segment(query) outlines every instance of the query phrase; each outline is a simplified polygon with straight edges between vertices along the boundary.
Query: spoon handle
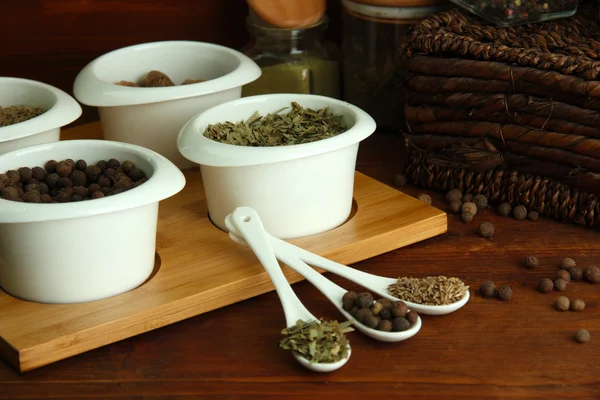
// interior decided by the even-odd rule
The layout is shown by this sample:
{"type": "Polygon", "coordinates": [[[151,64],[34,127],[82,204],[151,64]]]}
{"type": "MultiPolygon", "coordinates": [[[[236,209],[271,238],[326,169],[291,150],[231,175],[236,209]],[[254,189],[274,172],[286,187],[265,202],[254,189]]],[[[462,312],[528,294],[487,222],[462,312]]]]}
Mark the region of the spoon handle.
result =
{"type": "Polygon", "coordinates": [[[287,326],[294,326],[299,319],[306,321],[317,320],[303,305],[292,289],[281,269],[279,263],[276,258],[259,216],[256,211],[248,207],[238,207],[231,215],[230,222],[235,226],[227,228],[236,228],[238,232],[242,235],[246,242],[253,251],[263,266],[273,283],[276,291],[281,302],[286,321],[287,326]]]}

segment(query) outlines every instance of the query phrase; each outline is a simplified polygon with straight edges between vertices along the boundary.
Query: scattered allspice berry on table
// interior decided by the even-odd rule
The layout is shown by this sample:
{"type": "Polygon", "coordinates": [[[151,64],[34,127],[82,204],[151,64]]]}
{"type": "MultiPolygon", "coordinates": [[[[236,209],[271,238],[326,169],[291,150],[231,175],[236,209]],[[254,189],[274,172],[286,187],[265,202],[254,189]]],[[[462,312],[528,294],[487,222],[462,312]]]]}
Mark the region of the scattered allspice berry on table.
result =
{"type": "Polygon", "coordinates": [[[574,340],[579,343],[586,343],[590,341],[590,334],[587,330],[583,329],[579,329],[581,330],[576,331],[574,335],[574,340]]]}
{"type": "Polygon", "coordinates": [[[559,296],[555,301],[555,308],[559,311],[568,311],[570,307],[570,303],[569,299],[565,296],[559,296]]]}
{"type": "Polygon", "coordinates": [[[480,295],[485,298],[490,298],[494,297],[496,289],[496,288],[495,284],[491,281],[486,281],[480,286],[479,291],[480,295]]]}
{"type": "Polygon", "coordinates": [[[474,216],[472,213],[468,212],[462,212],[461,214],[461,218],[462,222],[467,223],[473,222],[474,216]]]}
{"type": "Polygon", "coordinates": [[[464,202],[462,206],[462,210],[460,210],[464,213],[467,212],[473,215],[474,217],[477,213],[477,209],[478,211],[476,204],[471,202],[464,202]]]}
{"type": "Polygon", "coordinates": [[[567,282],[564,280],[559,278],[554,281],[554,290],[561,292],[565,291],[567,287],[567,282]]]}
{"type": "Polygon", "coordinates": [[[506,285],[502,285],[498,290],[496,294],[496,295],[500,300],[504,301],[508,301],[512,299],[513,293],[512,289],[508,286],[506,285]]]}
{"type": "Polygon", "coordinates": [[[583,279],[583,269],[579,267],[575,266],[567,269],[571,277],[571,280],[574,281],[578,281],[583,279]]]}
{"type": "Polygon", "coordinates": [[[512,207],[510,203],[504,202],[499,205],[497,210],[499,215],[506,217],[510,216],[512,212],[512,207]]]}
{"type": "Polygon", "coordinates": [[[483,238],[492,239],[494,234],[495,229],[492,223],[488,222],[483,222],[479,225],[478,230],[478,235],[482,237],[483,238]]]}
{"type": "Polygon", "coordinates": [[[581,312],[582,311],[585,309],[585,303],[582,299],[578,298],[571,301],[570,307],[571,311],[577,312],[581,312]]]}
{"type": "Polygon", "coordinates": [[[472,202],[473,200],[473,195],[471,194],[465,194],[462,199],[463,204],[464,203],[468,202],[472,202]]]}
{"type": "Polygon", "coordinates": [[[394,182],[395,186],[402,187],[406,185],[408,181],[406,175],[402,174],[396,174],[394,182]]]}
{"type": "Polygon", "coordinates": [[[522,205],[517,205],[512,211],[513,218],[520,221],[526,219],[528,213],[526,208],[522,205]]]}
{"type": "Polygon", "coordinates": [[[525,259],[525,267],[529,269],[533,269],[537,267],[539,264],[539,259],[535,256],[527,256],[525,259]]]}
{"type": "Polygon", "coordinates": [[[539,213],[535,211],[530,211],[527,216],[529,220],[533,221],[537,221],[539,218],[539,213]]]}
{"type": "Polygon", "coordinates": [[[449,208],[451,213],[457,214],[461,212],[462,206],[463,204],[461,200],[452,200],[449,204],[449,208]]]}
{"type": "Polygon", "coordinates": [[[543,278],[538,282],[537,289],[542,293],[548,293],[554,290],[554,284],[552,280],[548,278],[543,278]]]}
{"type": "Polygon", "coordinates": [[[417,199],[422,201],[427,204],[430,205],[432,204],[432,199],[430,195],[426,194],[419,194],[417,197],[417,199]]]}
{"type": "Polygon", "coordinates": [[[594,265],[587,267],[583,273],[584,278],[587,282],[595,284],[600,283],[600,267],[594,265]]]}
{"type": "Polygon", "coordinates": [[[458,189],[452,189],[447,193],[445,197],[447,202],[450,203],[450,202],[458,200],[459,201],[461,200],[463,196],[462,192],[458,189]]]}
{"type": "Polygon", "coordinates": [[[568,271],[564,270],[560,269],[562,270],[558,270],[556,275],[556,279],[561,279],[569,283],[571,279],[571,277],[568,271]]]}
{"type": "Polygon", "coordinates": [[[475,203],[478,209],[481,210],[482,210],[488,207],[488,201],[487,197],[482,194],[477,194],[473,199],[473,203],[475,203]]]}
{"type": "Polygon", "coordinates": [[[576,266],[576,263],[574,259],[570,258],[564,258],[561,262],[559,268],[565,270],[576,266]]]}

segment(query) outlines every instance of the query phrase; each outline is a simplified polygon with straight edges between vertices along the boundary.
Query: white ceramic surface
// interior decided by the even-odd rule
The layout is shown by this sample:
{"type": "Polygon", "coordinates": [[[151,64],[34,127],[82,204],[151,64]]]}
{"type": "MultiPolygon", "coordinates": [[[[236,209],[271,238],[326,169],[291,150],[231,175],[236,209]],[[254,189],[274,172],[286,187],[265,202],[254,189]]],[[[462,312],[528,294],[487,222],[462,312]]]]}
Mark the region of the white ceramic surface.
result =
{"type": "Polygon", "coordinates": [[[40,144],[59,141],[61,128],[77,119],[82,113],[81,107],[73,98],[63,91],[50,85],[40,82],[26,79],[9,77],[0,77],[0,107],[17,106],[38,107],[47,111],[35,118],[16,124],[0,127],[0,155],[15,150],[25,147],[40,144]]]}
{"type": "Polygon", "coordinates": [[[0,156],[0,172],[25,166],[42,166],[50,159],[84,159],[90,164],[102,159],[116,158],[121,161],[131,160],[150,178],[138,187],[114,196],[74,203],[41,204],[23,203],[0,199],[0,286],[11,295],[22,299],[45,303],[68,303],[85,302],[110,297],[134,289],[148,278],[154,268],[156,235],[159,201],[174,195],[184,187],[185,179],[180,170],[161,155],[139,146],[105,140],[70,140],[24,148],[0,156]]]}
{"type": "MultiPolygon", "coordinates": [[[[298,320],[307,321],[318,321],[319,319],[309,312],[294,292],[283,273],[271,247],[266,233],[260,219],[254,210],[242,207],[237,209],[225,219],[228,229],[244,241],[254,252],[272,281],[281,302],[285,317],[287,327],[294,326],[298,320]]],[[[350,347],[348,356],[334,363],[317,363],[309,361],[297,352],[293,353],[295,358],[305,367],[317,372],[330,372],[338,369],[345,365],[351,354],[350,347]]]]}
{"type": "Polygon", "coordinates": [[[176,139],[180,128],[195,115],[211,107],[240,97],[242,86],[257,79],[262,71],[252,60],[236,50],[214,44],[190,41],[163,41],[130,46],[107,53],[94,60],[79,73],[74,84],[74,95],[81,103],[98,108],[105,139],[135,144],[151,149],[165,156],[182,169],[196,165],[181,156],[177,150],[176,139]],[[137,81],[151,70],[159,70],[165,73],[177,84],[188,78],[205,79],[202,83],[155,88],[144,88],[120,86],[113,83],[123,80],[137,81]]]}
{"type": "Polygon", "coordinates": [[[227,218],[229,227],[229,235],[236,243],[249,245],[256,252],[260,246],[267,247],[273,252],[275,259],[279,260],[303,276],[329,299],[345,318],[353,323],[354,327],[362,333],[376,340],[386,342],[397,342],[406,340],[417,334],[422,326],[422,322],[420,316],[408,330],[399,332],[386,332],[370,328],[355,319],[350,313],[343,309],[341,300],[347,290],[332,282],[305,263],[298,248],[294,246],[285,246],[283,241],[273,237],[262,228],[259,215],[252,209],[248,207],[239,207],[227,218]],[[265,244],[256,245],[249,242],[259,234],[263,235],[265,244]]]}
{"type": "Polygon", "coordinates": [[[240,206],[248,206],[257,210],[267,231],[280,238],[291,238],[316,234],[332,229],[342,224],[350,215],[352,204],[356,160],[359,143],[375,131],[375,122],[367,113],[349,103],[323,96],[294,94],[273,94],[247,97],[216,106],[195,117],[183,127],[178,138],[179,151],[185,158],[200,164],[209,213],[212,221],[221,229],[227,231],[224,218],[240,206]],[[263,115],[291,106],[292,101],[313,109],[329,107],[333,113],[342,114],[348,130],[340,135],[316,142],[296,145],[272,147],[253,147],[229,145],[206,138],[203,133],[208,125],[227,121],[236,122],[247,119],[256,111],[263,115]]]}

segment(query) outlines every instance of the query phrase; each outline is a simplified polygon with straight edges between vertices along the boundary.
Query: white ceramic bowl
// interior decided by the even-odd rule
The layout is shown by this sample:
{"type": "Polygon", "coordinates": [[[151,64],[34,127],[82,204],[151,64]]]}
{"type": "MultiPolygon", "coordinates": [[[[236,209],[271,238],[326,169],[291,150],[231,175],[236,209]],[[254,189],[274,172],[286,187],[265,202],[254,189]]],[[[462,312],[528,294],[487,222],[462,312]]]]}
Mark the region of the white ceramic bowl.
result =
{"type": "Polygon", "coordinates": [[[258,78],[262,71],[252,60],[241,53],[229,48],[213,44],[189,41],[166,41],[136,45],[119,49],[101,56],[90,63],[79,73],[74,84],[74,95],[81,103],[98,108],[105,139],[135,144],[151,149],[165,156],[183,170],[195,165],[179,155],[176,145],[176,137],[181,127],[193,116],[211,107],[240,97],[242,86],[258,78]],[[159,70],[165,73],[177,84],[188,78],[206,79],[202,83],[172,87],[146,88],[120,86],[113,83],[123,80],[137,81],[150,70],[159,70]]]}
{"type": "Polygon", "coordinates": [[[0,172],[25,166],[42,166],[50,159],[84,159],[90,164],[102,159],[116,158],[121,161],[131,160],[150,178],[140,186],[117,195],[82,202],[47,204],[23,203],[0,199],[0,285],[7,293],[22,299],[45,303],[70,303],[91,301],[109,297],[134,289],[150,276],[154,265],[157,222],[159,201],[174,195],[184,187],[185,179],[180,170],[163,156],[142,147],[118,142],[98,140],[70,140],[24,148],[0,156],[0,172]]]}
{"type": "Polygon", "coordinates": [[[0,155],[24,147],[40,144],[59,141],[61,128],[77,119],[83,111],[77,101],[63,91],[44,83],[27,79],[8,77],[0,77],[0,107],[17,106],[38,107],[47,111],[43,114],[30,120],[0,128],[0,155]]]}
{"type": "Polygon", "coordinates": [[[312,235],[332,229],[343,223],[351,212],[357,152],[361,141],[372,134],[376,127],[375,121],[364,111],[346,102],[323,96],[292,94],[272,94],[241,98],[212,108],[191,119],[181,131],[178,138],[178,148],[182,155],[200,165],[209,213],[213,223],[226,232],[225,218],[238,207],[247,206],[255,209],[260,216],[267,231],[278,238],[291,238],[312,235]],[[237,122],[247,119],[255,112],[265,115],[290,106],[292,102],[314,109],[329,107],[333,113],[341,114],[348,130],[334,137],[315,142],[297,145],[270,147],[250,147],[225,144],[207,138],[202,134],[208,125],[226,121],[237,122]]]}

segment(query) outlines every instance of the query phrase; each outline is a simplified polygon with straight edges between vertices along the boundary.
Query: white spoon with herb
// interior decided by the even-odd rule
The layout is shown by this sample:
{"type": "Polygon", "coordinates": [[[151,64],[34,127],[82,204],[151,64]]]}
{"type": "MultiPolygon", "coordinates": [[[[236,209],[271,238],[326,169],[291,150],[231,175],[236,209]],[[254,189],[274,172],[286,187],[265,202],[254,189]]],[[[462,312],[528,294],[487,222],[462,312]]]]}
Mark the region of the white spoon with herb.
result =
{"type": "MultiPolygon", "coordinates": [[[[299,321],[310,323],[320,321],[314,315],[309,312],[297,296],[286,279],[274,254],[261,223],[260,219],[251,217],[243,212],[234,213],[237,218],[233,218],[231,213],[226,219],[226,225],[230,232],[234,232],[244,238],[245,242],[254,252],[272,281],[281,302],[286,321],[287,330],[294,329],[299,321]]],[[[347,362],[351,354],[351,348],[347,340],[340,341],[345,344],[347,349],[335,349],[346,356],[334,362],[313,362],[298,352],[293,351],[294,357],[300,364],[309,369],[318,372],[331,372],[340,368],[347,362]]]]}
{"type": "MultiPolygon", "coordinates": [[[[347,291],[317,272],[298,257],[295,252],[275,241],[271,241],[272,236],[265,231],[259,216],[255,210],[249,207],[239,207],[226,218],[226,225],[229,230],[229,236],[237,243],[250,245],[265,268],[271,268],[271,264],[279,266],[277,258],[303,276],[329,299],[340,312],[362,333],[376,340],[387,342],[397,342],[409,339],[418,333],[422,324],[420,317],[405,330],[394,332],[384,331],[371,328],[358,321],[347,311],[342,306],[342,298],[347,291]],[[265,266],[265,262],[269,262],[269,267],[265,266]],[[275,242],[275,246],[270,245],[275,242]],[[268,259],[263,256],[268,255],[268,259]]],[[[273,272],[273,274],[287,284],[287,281],[280,268],[277,268],[278,273],[273,272]]],[[[280,286],[284,286],[282,282],[278,282],[280,286]]],[[[267,270],[272,279],[272,274],[267,270]]],[[[289,292],[293,293],[290,287],[289,292]]]]}

